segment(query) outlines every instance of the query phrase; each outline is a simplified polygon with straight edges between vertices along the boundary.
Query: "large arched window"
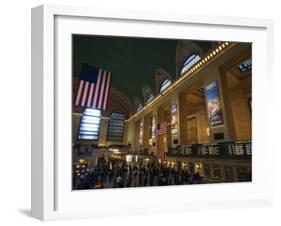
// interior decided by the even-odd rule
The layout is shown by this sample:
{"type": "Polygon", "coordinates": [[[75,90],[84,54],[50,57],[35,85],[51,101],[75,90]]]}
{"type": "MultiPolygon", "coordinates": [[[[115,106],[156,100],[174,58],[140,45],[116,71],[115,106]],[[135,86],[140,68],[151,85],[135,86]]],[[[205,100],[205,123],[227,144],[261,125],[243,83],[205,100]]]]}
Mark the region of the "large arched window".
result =
{"type": "Polygon", "coordinates": [[[112,141],[121,141],[123,140],[124,128],[124,122],[125,118],[124,113],[118,112],[112,112],[110,118],[109,124],[108,127],[107,140],[112,141]]]}
{"type": "Polygon", "coordinates": [[[138,97],[134,97],[133,100],[134,105],[135,109],[135,111],[137,111],[141,110],[143,106],[142,103],[138,97]]]}
{"type": "Polygon", "coordinates": [[[143,106],[142,103],[139,103],[136,108],[136,111],[140,111],[141,110],[143,106]]]}
{"type": "Polygon", "coordinates": [[[199,53],[193,53],[187,57],[186,58],[182,66],[180,74],[182,75],[183,74],[197,62],[201,59],[199,53]]]}
{"type": "Polygon", "coordinates": [[[171,83],[172,83],[170,79],[165,79],[162,83],[160,87],[160,93],[164,91],[167,87],[171,85],[171,83]]]}
{"type": "Polygon", "coordinates": [[[142,92],[144,100],[144,104],[148,104],[150,102],[154,99],[154,95],[152,90],[149,86],[145,85],[142,87],[142,92]]]}
{"type": "Polygon", "coordinates": [[[152,92],[148,94],[146,99],[146,103],[147,103],[151,102],[154,98],[154,96],[152,92]]]}
{"type": "Polygon", "coordinates": [[[85,140],[98,140],[99,134],[100,125],[101,117],[101,111],[96,109],[89,108],[85,108],[83,112],[82,117],[80,122],[80,126],[79,130],[78,139],[85,140]]]}

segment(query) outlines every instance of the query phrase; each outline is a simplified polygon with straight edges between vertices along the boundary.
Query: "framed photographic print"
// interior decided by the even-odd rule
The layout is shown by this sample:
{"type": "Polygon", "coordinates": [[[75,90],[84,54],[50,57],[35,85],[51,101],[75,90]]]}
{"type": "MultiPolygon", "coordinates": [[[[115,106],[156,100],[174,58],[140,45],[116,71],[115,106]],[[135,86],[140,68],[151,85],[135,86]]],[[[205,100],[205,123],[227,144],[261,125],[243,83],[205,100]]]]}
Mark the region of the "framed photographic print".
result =
{"type": "Polygon", "coordinates": [[[272,21],[258,19],[200,16],[163,13],[134,12],[90,9],[75,7],[45,5],[32,9],[32,216],[44,220],[137,214],[203,209],[268,205],[272,203],[272,181],[267,177],[272,159],[272,150],[267,149],[266,126],[267,110],[270,103],[266,91],[270,89],[272,46],[272,21]]]}

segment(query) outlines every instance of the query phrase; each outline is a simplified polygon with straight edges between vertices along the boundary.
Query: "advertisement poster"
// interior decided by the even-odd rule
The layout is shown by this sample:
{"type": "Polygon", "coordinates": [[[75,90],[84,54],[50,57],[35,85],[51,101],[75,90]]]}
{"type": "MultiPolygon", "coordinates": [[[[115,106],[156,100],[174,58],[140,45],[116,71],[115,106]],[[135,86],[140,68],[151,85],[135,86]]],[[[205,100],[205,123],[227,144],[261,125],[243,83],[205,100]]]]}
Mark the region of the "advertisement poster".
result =
{"type": "Polygon", "coordinates": [[[143,122],[141,122],[140,125],[140,139],[139,142],[141,146],[143,143],[143,122]]]}
{"type": "Polygon", "coordinates": [[[207,86],[206,87],[207,109],[208,107],[208,117],[210,126],[215,126],[222,125],[223,123],[223,119],[221,105],[218,90],[217,81],[213,82],[207,86]]]}
{"type": "Polygon", "coordinates": [[[151,134],[152,134],[151,138],[154,139],[156,138],[156,117],[155,114],[152,118],[152,126],[151,130],[152,128],[151,134]]]}
{"type": "Polygon", "coordinates": [[[177,117],[177,107],[176,103],[175,103],[171,105],[171,133],[174,134],[178,132],[177,117]]]}

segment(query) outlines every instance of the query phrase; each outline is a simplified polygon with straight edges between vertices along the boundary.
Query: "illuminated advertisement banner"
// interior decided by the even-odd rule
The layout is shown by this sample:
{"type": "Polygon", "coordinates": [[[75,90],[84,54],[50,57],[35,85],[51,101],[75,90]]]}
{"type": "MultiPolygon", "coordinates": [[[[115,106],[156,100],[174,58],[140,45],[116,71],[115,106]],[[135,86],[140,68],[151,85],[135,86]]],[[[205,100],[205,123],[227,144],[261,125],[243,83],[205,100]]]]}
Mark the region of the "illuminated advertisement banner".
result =
{"type": "Polygon", "coordinates": [[[175,103],[171,105],[171,133],[174,134],[178,132],[177,117],[177,107],[176,103],[175,103]]]}
{"type": "Polygon", "coordinates": [[[139,142],[141,146],[143,143],[143,122],[141,122],[140,125],[140,139],[139,142]]]}
{"type": "Polygon", "coordinates": [[[152,134],[151,138],[154,139],[156,138],[156,118],[155,114],[152,118],[152,126],[151,130],[152,128],[152,133],[150,134],[152,134]]]}
{"type": "Polygon", "coordinates": [[[206,87],[207,109],[208,107],[208,117],[210,126],[215,126],[222,125],[223,123],[223,119],[221,105],[218,90],[217,81],[213,82],[207,86],[206,87]]]}

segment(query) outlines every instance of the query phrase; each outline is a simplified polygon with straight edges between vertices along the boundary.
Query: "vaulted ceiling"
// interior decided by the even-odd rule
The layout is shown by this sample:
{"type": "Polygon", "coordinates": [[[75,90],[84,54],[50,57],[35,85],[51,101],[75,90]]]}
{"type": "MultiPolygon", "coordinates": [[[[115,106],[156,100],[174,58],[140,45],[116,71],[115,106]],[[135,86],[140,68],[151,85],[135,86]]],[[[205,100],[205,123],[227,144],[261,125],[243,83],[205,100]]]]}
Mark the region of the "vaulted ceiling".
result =
{"type": "MultiPolygon", "coordinates": [[[[140,98],[142,101],[142,86],[145,85],[149,86],[155,91],[155,73],[158,68],[162,68],[171,75],[172,79],[176,78],[176,54],[177,40],[160,39],[142,38],[99,36],[73,35],[73,77],[79,77],[81,66],[84,63],[112,72],[112,86],[119,90],[124,94],[132,101],[135,96],[140,98]]],[[[202,42],[198,41],[196,42],[204,52],[208,51],[211,47],[211,42],[202,42]]]]}

